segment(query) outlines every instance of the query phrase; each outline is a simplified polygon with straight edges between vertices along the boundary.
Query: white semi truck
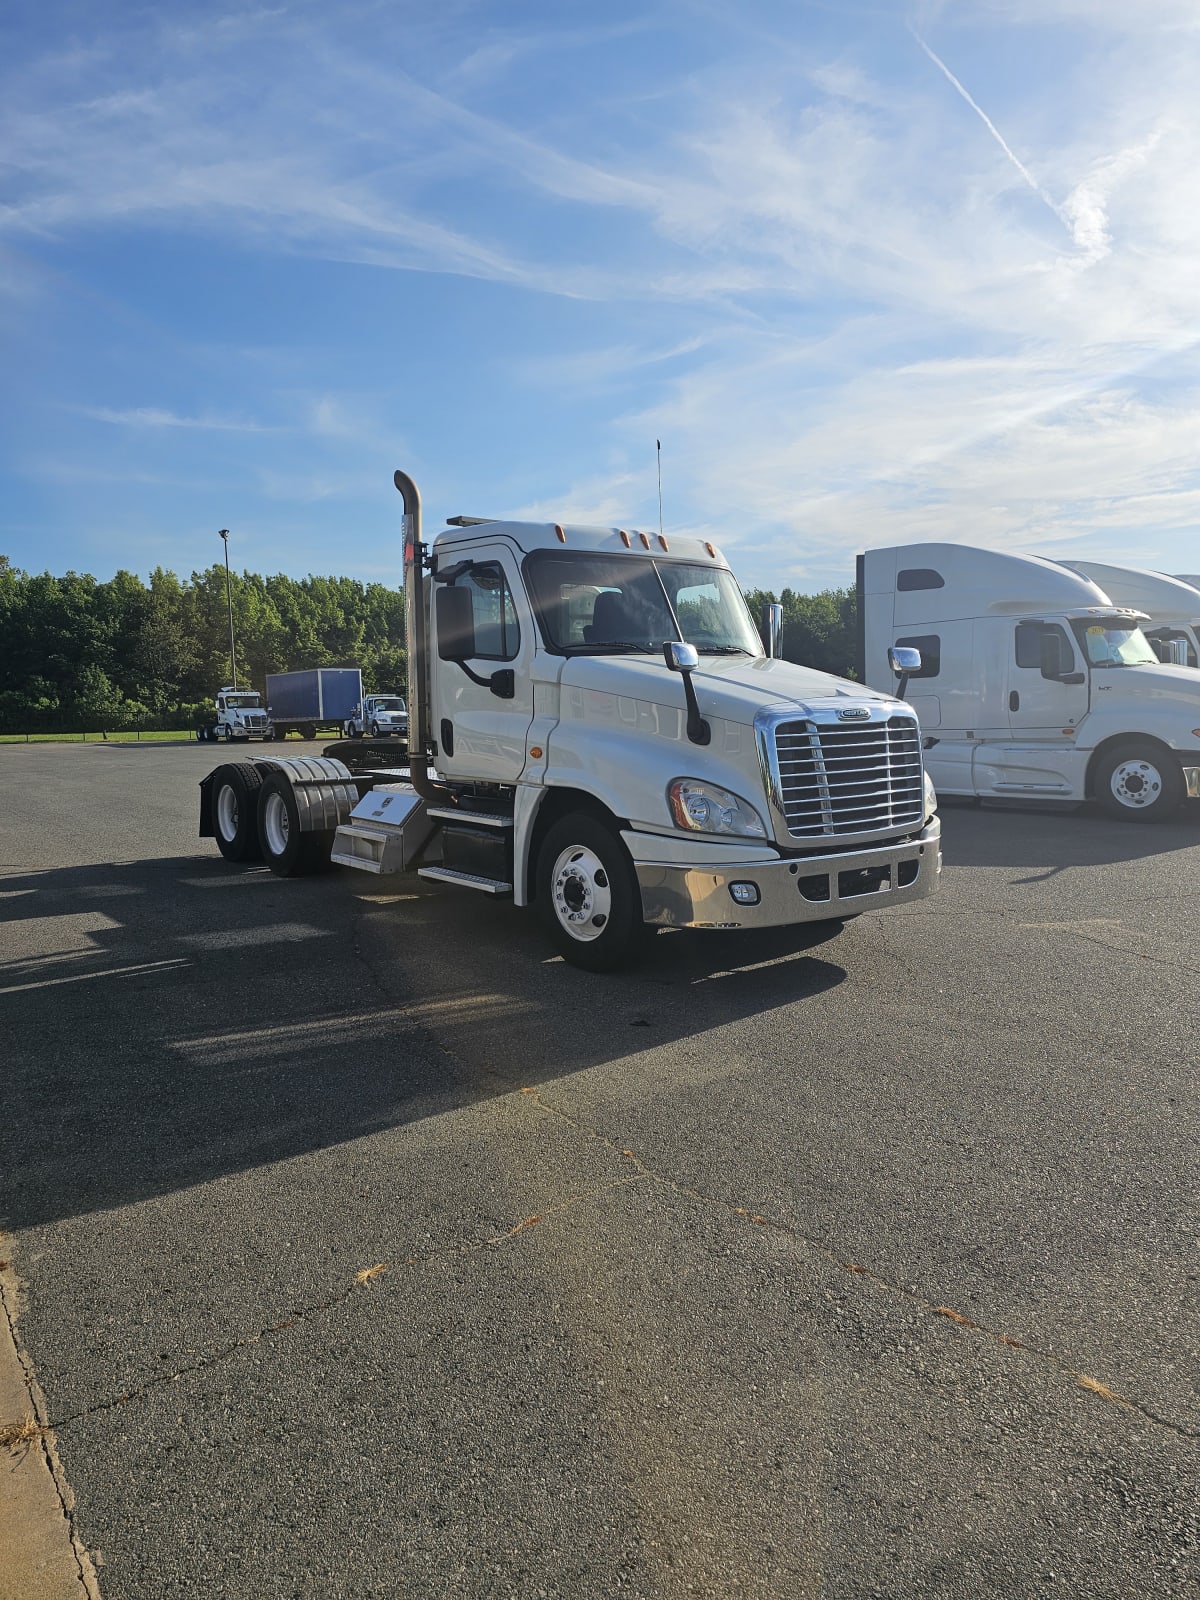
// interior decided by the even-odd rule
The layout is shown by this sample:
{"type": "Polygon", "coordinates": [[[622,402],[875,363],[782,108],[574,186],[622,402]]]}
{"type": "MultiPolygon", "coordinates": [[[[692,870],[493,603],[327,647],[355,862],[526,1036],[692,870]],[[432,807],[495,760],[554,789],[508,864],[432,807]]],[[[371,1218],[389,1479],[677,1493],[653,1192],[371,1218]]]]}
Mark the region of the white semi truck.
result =
{"type": "Polygon", "coordinates": [[[404,699],[395,693],[366,695],[353,708],[343,725],[343,733],[346,738],[382,738],[394,735],[406,740],[408,732],[408,714],[404,699]]]}
{"type": "Polygon", "coordinates": [[[1109,563],[1073,559],[1062,563],[1095,583],[1114,604],[1146,613],[1143,631],[1160,659],[1197,668],[1200,664],[1200,591],[1190,583],[1149,570],[1109,563]]]}
{"type": "Polygon", "coordinates": [[[197,728],[197,739],[201,741],[213,741],[221,739],[230,742],[258,739],[268,742],[276,737],[274,726],[256,691],[223,685],[217,692],[215,699],[215,721],[203,723],[197,728]]]}
{"type": "Polygon", "coordinates": [[[928,543],[870,550],[858,558],[860,672],[868,684],[889,682],[888,652],[902,646],[919,650],[922,664],[901,687],[920,718],[929,770],[940,793],[981,798],[1080,801],[1091,797],[1115,816],[1144,822],[1174,815],[1187,796],[1200,797],[1200,675],[1190,667],[1161,662],[1141,631],[1144,613],[1116,605],[1091,579],[1054,561],[952,544],[928,543]]]}
{"type": "Polygon", "coordinates": [[[398,471],[406,521],[405,579],[410,737],[407,768],[381,771],[379,747],[345,742],[316,759],[265,758],[218,767],[201,782],[201,831],[233,862],[260,858],[283,877],[334,862],[377,874],[417,868],[422,876],[539,908],[561,954],[579,966],[602,971],[631,959],[646,928],[742,929],[832,922],[931,894],[940,874],[940,821],[924,769],[916,716],[896,696],[805,669],[765,652],[732,572],[713,543],[626,530],[458,517],[426,545],[417,487],[398,471]]]}

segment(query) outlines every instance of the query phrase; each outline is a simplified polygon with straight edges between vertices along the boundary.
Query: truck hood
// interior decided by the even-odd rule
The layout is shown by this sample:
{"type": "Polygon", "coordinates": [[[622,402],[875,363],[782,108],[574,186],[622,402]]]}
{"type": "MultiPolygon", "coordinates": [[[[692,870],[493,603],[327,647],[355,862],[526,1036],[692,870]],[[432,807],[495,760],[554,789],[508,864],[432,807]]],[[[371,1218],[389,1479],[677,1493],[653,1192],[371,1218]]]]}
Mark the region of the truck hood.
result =
{"type": "MultiPolygon", "coordinates": [[[[702,715],[751,726],[761,710],[793,710],[798,717],[817,709],[848,701],[898,705],[894,698],[857,684],[780,659],[701,655],[699,666],[692,676],[702,715]]],[[[633,656],[580,656],[564,658],[560,684],[679,709],[685,701],[680,675],[667,668],[661,657],[633,656]]]]}
{"type": "Polygon", "coordinates": [[[1143,665],[1109,668],[1093,668],[1091,683],[1094,706],[1109,705],[1118,702],[1136,701],[1145,704],[1152,696],[1155,706],[1172,704],[1194,716],[1200,713],[1200,672],[1194,667],[1148,663],[1143,665]]]}

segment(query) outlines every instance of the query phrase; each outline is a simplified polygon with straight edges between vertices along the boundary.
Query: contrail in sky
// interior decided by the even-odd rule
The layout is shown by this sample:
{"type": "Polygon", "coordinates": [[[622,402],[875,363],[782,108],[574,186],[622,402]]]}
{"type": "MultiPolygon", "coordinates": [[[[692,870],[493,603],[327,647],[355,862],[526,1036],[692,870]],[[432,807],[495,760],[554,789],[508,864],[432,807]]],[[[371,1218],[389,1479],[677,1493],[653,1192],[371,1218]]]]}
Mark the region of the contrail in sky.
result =
{"type": "Polygon", "coordinates": [[[1060,208],[1041,186],[1013,151],[995,125],[963,85],[911,25],[909,30],[918,44],[928,57],[982,121],[1009,160],[1029,187],[1067,228],[1072,231],[1060,208]]]}

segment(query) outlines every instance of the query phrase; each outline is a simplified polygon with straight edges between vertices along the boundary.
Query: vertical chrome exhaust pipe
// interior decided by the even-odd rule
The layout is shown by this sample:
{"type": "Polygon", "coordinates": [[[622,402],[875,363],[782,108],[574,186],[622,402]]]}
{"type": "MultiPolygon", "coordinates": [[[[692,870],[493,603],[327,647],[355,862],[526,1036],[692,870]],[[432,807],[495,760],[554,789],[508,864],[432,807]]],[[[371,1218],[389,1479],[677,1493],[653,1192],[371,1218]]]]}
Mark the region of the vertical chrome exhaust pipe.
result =
{"type": "Polygon", "coordinates": [[[408,656],[409,762],[411,784],[427,802],[444,798],[444,790],[430,780],[428,771],[430,750],[427,621],[424,574],[425,545],[422,541],[422,511],[420,494],[414,481],[404,472],[396,469],[393,482],[402,497],[404,508],[404,567],[406,644],[408,656]]]}

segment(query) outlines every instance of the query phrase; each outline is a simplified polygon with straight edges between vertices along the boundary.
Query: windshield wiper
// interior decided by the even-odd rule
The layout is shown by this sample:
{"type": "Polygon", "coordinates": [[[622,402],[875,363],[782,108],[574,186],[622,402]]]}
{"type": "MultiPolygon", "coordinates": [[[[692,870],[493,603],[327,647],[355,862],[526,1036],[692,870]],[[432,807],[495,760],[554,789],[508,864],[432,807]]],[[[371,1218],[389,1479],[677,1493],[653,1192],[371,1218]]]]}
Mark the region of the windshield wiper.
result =
{"type": "Polygon", "coordinates": [[[704,655],[712,654],[719,655],[750,655],[749,651],[742,647],[730,645],[706,645],[697,647],[699,654],[704,655]]]}

